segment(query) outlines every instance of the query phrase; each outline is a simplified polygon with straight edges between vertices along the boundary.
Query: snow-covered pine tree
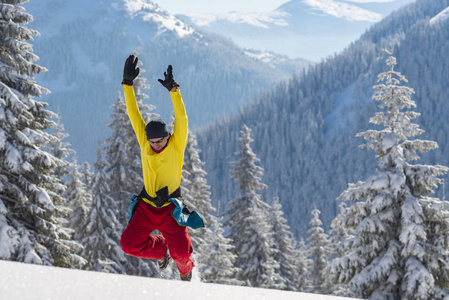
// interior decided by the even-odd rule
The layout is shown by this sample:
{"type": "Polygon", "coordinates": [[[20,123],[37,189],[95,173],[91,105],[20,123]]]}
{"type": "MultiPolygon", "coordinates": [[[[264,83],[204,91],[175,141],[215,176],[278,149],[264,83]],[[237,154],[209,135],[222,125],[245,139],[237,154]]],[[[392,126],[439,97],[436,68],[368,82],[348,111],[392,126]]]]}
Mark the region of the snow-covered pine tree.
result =
{"type": "Polygon", "coordinates": [[[186,190],[183,190],[184,195],[187,193],[186,204],[196,211],[203,217],[206,227],[195,230],[189,230],[192,240],[192,244],[195,250],[198,266],[202,280],[209,282],[231,283],[238,284],[238,280],[235,279],[235,269],[232,265],[236,257],[231,253],[227,253],[232,247],[229,240],[223,236],[223,230],[218,218],[214,215],[215,209],[212,205],[210,187],[207,183],[206,178],[207,174],[203,169],[204,163],[201,161],[196,136],[192,131],[189,131],[189,136],[185,154],[181,186],[186,190]],[[229,268],[226,272],[223,268],[229,268]]]}
{"type": "Polygon", "coordinates": [[[352,236],[350,228],[346,227],[344,223],[346,207],[346,202],[340,202],[339,207],[339,212],[340,212],[332,222],[331,225],[330,236],[329,251],[329,263],[325,270],[326,280],[326,287],[331,294],[339,296],[353,297],[354,296],[347,285],[342,283],[337,283],[333,282],[328,275],[329,275],[331,268],[331,264],[332,260],[341,258],[346,254],[345,251],[344,243],[351,239],[352,236]]]}
{"type": "Polygon", "coordinates": [[[43,149],[53,139],[57,139],[46,131],[56,124],[49,120],[56,115],[45,109],[49,104],[32,99],[48,91],[32,80],[36,74],[47,70],[33,62],[39,59],[33,52],[32,45],[26,41],[33,39],[33,35],[38,35],[37,31],[30,29],[23,25],[32,21],[32,16],[24,12],[24,8],[20,6],[25,0],[0,2],[0,33],[2,37],[0,46],[0,195],[0,258],[31,263],[69,267],[78,267],[85,261],[73,253],[82,246],[71,239],[71,230],[65,227],[65,215],[69,212],[65,207],[65,200],[59,193],[63,188],[57,177],[52,174],[52,169],[61,166],[61,161],[43,149]]]}
{"type": "MultiPolygon", "coordinates": [[[[140,168],[136,166],[136,158],[140,158],[140,155],[137,156],[131,151],[130,144],[135,138],[126,110],[126,106],[122,96],[118,93],[117,98],[112,107],[113,112],[111,116],[112,121],[108,126],[112,131],[111,136],[102,142],[102,148],[103,158],[107,163],[107,167],[105,170],[108,180],[108,184],[110,188],[109,195],[114,198],[118,205],[117,207],[118,211],[117,219],[123,228],[126,226],[128,217],[128,206],[132,195],[138,193],[143,185],[142,172],[140,168]]],[[[140,161],[137,166],[141,166],[140,161]]]]}
{"type": "Polygon", "coordinates": [[[93,199],[92,206],[86,219],[80,230],[84,235],[82,242],[84,248],[81,252],[81,256],[87,259],[88,261],[84,268],[91,270],[111,273],[126,274],[126,270],[124,265],[126,262],[126,258],[120,246],[120,239],[122,227],[117,218],[118,212],[118,204],[114,198],[110,196],[109,179],[106,170],[109,168],[108,163],[101,159],[101,151],[98,151],[98,158],[94,165],[96,170],[93,177],[92,187],[93,199]]]}
{"type": "MultiPolygon", "coordinates": [[[[182,200],[189,210],[196,210],[195,202],[196,202],[192,192],[193,179],[193,175],[187,170],[186,166],[190,158],[186,148],[183,168],[182,171],[181,184],[181,188],[182,200]]],[[[196,258],[199,253],[199,246],[205,243],[204,236],[205,231],[211,229],[207,228],[202,228],[194,230],[189,229],[189,233],[191,236],[192,247],[195,249],[194,256],[195,264],[196,262],[196,258]]],[[[187,146],[190,142],[189,139],[187,146]]],[[[203,215],[199,212],[202,217],[203,215]]]]}
{"type": "MultiPolygon", "coordinates": [[[[127,174],[114,173],[115,170],[126,171],[126,167],[123,166],[127,161],[126,143],[123,132],[124,124],[127,120],[122,115],[126,116],[126,109],[124,105],[122,97],[118,94],[117,100],[113,105],[112,123],[108,126],[113,130],[112,136],[103,142],[103,147],[99,149],[97,153],[98,157],[95,163],[95,172],[90,179],[91,180],[89,189],[92,196],[92,203],[87,214],[81,225],[73,225],[78,227],[77,236],[81,240],[84,247],[81,255],[87,259],[88,263],[85,268],[97,271],[101,271],[122,274],[126,274],[126,258],[120,246],[120,235],[126,223],[122,223],[121,220],[126,220],[126,211],[122,209],[120,201],[127,201],[121,198],[121,193],[115,194],[112,190],[120,187],[127,191],[126,178],[127,174]],[[125,113],[119,113],[125,109],[125,113]]],[[[85,166],[85,176],[90,176],[88,166],[85,166]]],[[[81,222],[77,217],[73,222],[81,222]]]]}
{"type": "Polygon", "coordinates": [[[239,156],[240,160],[231,164],[234,168],[230,176],[234,178],[239,187],[239,195],[229,203],[229,209],[227,213],[228,219],[225,224],[230,228],[230,237],[233,241],[235,248],[236,259],[235,266],[241,269],[237,275],[237,279],[242,281],[253,287],[258,287],[282,289],[286,287],[283,279],[279,274],[279,264],[273,259],[277,254],[273,234],[272,227],[269,220],[269,205],[262,201],[261,196],[257,192],[267,187],[260,181],[264,171],[262,167],[255,165],[259,160],[251,149],[250,144],[253,141],[251,137],[251,130],[245,125],[243,125],[240,139],[241,151],[234,153],[239,156]]]}
{"type": "Polygon", "coordinates": [[[203,163],[200,158],[196,135],[191,131],[189,131],[188,141],[185,152],[183,168],[186,172],[182,178],[189,181],[189,183],[186,187],[190,192],[192,199],[192,203],[191,204],[196,211],[203,217],[206,227],[213,224],[218,219],[214,216],[215,210],[211,203],[211,197],[210,187],[207,183],[206,178],[207,174],[203,169],[203,163]]]}
{"type": "Polygon", "coordinates": [[[192,244],[197,253],[197,257],[202,257],[200,249],[207,249],[208,241],[205,239],[206,231],[211,232],[210,226],[216,222],[216,217],[212,215],[215,211],[211,204],[210,191],[210,186],[207,185],[206,177],[207,173],[203,170],[202,166],[204,165],[199,156],[200,150],[196,148],[197,146],[197,142],[195,134],[191,131],[189,131],[188,140],[184,157],[184,162],[181,185],[182,186],[183,200],[187,207],[196,211],[202,216],[206,227],[195,230],[188,229],[192,239],[192,244]]]}
{"type": "Polygon", "coordinates": [[[91,164],[90,166],[89,162],[84,162],[81,166],[80,172],[82,176],[81,180],[85,185],[88,192],[91,192],[91,190],[93,174],[91,170],[91,164]]]}
{"type": "Polygon", "coordinates": [[[74,157],[71,166],[67,175],[69,179],[66,185],[66,190],[64,194],[68,202],[69,208],[73,209],[68,219],[68,224],[70,228],[74,229],[74,236],[75,240],[80,241],[85,234],[82,230],[82,225],[85,221],[90,209],[92,205],[92,195],[87,189],[85,184],[83,180],[83,175],[79,171],[76,157],[74,157]]]}
{"type": "MultiPolygon", "coordinates": [[[[202,254],[203,246],[209,243],[205,236],[210,237],[211,232],[210,225],[205,224],[206,227],[193,230],[194,229],[188,228],[191,239],[192,246],[194,250],[192,258],[199,271],[203,270],[202,269],[202,262],[199,261],[203,259],[202,254]]],[[[190,173],[185,167],[187,162],[185,160],[182,172],[181,181],[181,185],[182,201],[186,207],[190,210],[196,211],[195,199],[191,191],[193,183],[189,178],[193,177],[190,173]]],[[[172,268],[171,274],[167,271],[164,272],[164,278],[177,278],[176,268],[172,268]]],[[[185,159],[189,160],[189,155],[186,148],[185,159]]],[[[199,276],[202,278],[202,274],[200,272],[199,276]]],[[[202,213],[198,211],[202,217],[202,213]]],[[[159,233],[158,231],[155,232],[159,233]]]]}
{"type": "Polygon", "coordinates": [[[447,202],[430,196],[437,185],[442,183],[441,175],[448,172],[448,168],[442,166],[411,164],[410,161],[418,159],[417,152],[425,152],[437,148],[437,144],[432,141],[408,139],[424,132],[410,120],[419,117],[418,113],[403,109],[417,106],[410,96],[415,92],[411,88],[399,85],[401,81],[407,82],[406,78],[398,72],[394,71],[396,60],[392,52],[385,50],[388,54],[387,64],[391,70],[378,75],[378,80],[387,82],[375,86],[373,99],[380,102],[379,107],[387,110],[375,114],[369,122],[385,125],[384,130],[370,130],[357,134],[367,141],[364,146],[377,152],[379,163],[376,173],[364,182],[349,184],[349,188],[341,194],[340,200],[355,202],[344,212],[344,224],[354,230],[355,237],[346,244],[345,255],[332,263],[332,270],[335,280],[349,283],[356,295],[364,298],[381,299],[443,299],[449,284],[448,246],[449,242],[449,215],[447,202]]]}
{"type": "Polygon", "coordinates": [[[307,245],[304,240],[305,239],[300,239],[297,250],[298,268],[298,274],[301,274],[300,275],[296,281],[296,290],[301,291],[303,291],[306,287],[310,285],[310,281],[308,277],[307,271],[312,264],[312,260],[308,258],[308,249],[307,245]]]}
{"type": "Polygon", "coordinates": [[[53,128],[54,132],[53,131],[52,137],[46,147],[51,154],[60,160],[60,165],[53,169],[54,174],[63,182],[64,178],[69,172],[70,163],[67,160],[67,158],[76,152],[70,148],[70,143],[62,141],[70,135],[64,131],[64,126],[60,121],[59,110],[57,115],[55,116],[56,124],[53,128]]]}
{"type": "Polygon", "coordinates": [[[324,294],[328,292],[327,291],[324,284],[325,282],[325,278],[324,271],[327,266],[328,262],[329,240],[328,235],[324,231],[322,227],[323,224],[319,217],[321,212],[315,208],[312,212],[313,217],[310,222],[311,228],[308,232],[309,234],[308,240],[309,256],[312,261],[312,265],[308,272],[309,276],[311,280],[311,286],[310,290],[316,293],[324,294]]]}
{"type": "MultiPolygon", "coordinates": [[[[78,167],[73,165],[66,159],[71,155],[75,154],[74,150],[70,148],[70,143],[62,141],[70,135],[64,131],[64,126],[61,122],[58,108],[58,114],[54,117],[56,125],[52,129],[53,132],[47,145],[46,148],[58,161],[58,166],[52,169],[52,172],[60,184],[60,188],[57,192],[65,198],[64,202],[65,202],[64,206],[71,209],[65,209],[65,215],[62,216],[68,220],[67,224],[72,230],[72,236],[75,240],[80,241],[76,237],[78,233],[72,223],[76,213],[79,213],[79,209],[87,209],[86,205],[82,205],[78,200],[75,205],[72,205],[73,198],[68,198],[75,195],[68,195],[73,192],[67,190],[68,186],[65,180],[69,174],[71,169],[78,167]],[[75,208],[77,212],[73,211],[75,208]]],[[[86,191],[80,191],[80,193],[86,193],[86,191]]]]}
{"type": "Polygon", "coordinates": [[[233,247],[231,239],[224,237],[224,231],[221,223],[222,218],[215,220],[211,228],[213,229],[205,233],[204,239],[208,241],[209,249],[201,249],[202,262],[199,266],[202,281],[209,283],[214,283],[236,285],[242,285],[243,283],[235,278],[235,276],[239,270],[235,265],[236,255],[232,252],[234,247],[233,247]]]}
{"type": "Polygon", "coordinates": [[[330,260],[344,256],[344,248],[342,246],[346,241],[352,237],[352,232],[351,228],[348,228],[344,223],[346,209],[346,202],[340,202],[339,207],[339,212],[331,224],[330,235],[329,239],[331,252],[329,254],[329,258],[330,260]]]}
{"type": "Polygon", "coordinates": [[[298,279],[305,274],[300,273],[300,264],[298,254],[296,248],[296,242],[294,239],[286,220],[283,216],[282,206],[279,201],[278,197],[275,198],[271,207],[272,215],[272,224],[276,248],[278,251],[274,260],[280,264],[279,273],[285,281],[285,289],[295,291],[298,287],[298,279]]]}

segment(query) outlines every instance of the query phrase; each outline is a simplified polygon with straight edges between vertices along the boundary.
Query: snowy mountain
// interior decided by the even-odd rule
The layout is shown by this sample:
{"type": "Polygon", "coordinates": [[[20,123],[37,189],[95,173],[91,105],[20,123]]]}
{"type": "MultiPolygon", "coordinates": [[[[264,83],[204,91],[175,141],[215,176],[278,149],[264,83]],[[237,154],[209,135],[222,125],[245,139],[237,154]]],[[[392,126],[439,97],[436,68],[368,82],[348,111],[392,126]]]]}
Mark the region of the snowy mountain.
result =
{"type": "Polygon", "coordinates": [[[431,25],[432,24],[441,23],[447,22],[449,19],[449,7],[442,11],[437,15],[430,20],[431,25]]]}
{"type": "Polygon", "coordinates": [[[203,30],[220,34],[229,37],[242,47],[269,50],[295,58],[300,57],[316,61],[320,60],[342,50],[354,41],[372,25],[396,9],[415,0],[377,1],[345,1],[323,0],[290,0],[274,11],[263,13],[247,13],[231,12],[224,14],[187,14],[179,17],[203,30]]]}
{"type": "Polygon", "coordinates": [[[202,283],[198,281],[187,282],[140,277],[77,270],[35,265],[5,261],[0,261],[0,276],[2,280],[0,284],[1,294],[0,299],[19,299],[24,300],[57,299],[75,300],[84,299],[98,300],[109,299],[131,300],[140,299],[158,299],[162,300],[181,299],[187,300],[210,299],[222,300],[239,299],[272,299],[333,300],[350,300],[351,298],[336,297],[276,290],[202,283]]]}
{"type": "Polygon", "coordinates": [[[148,103],[157,106],[155,111],[168,121],[172,111],[172,106],[166,90],[157,82],[169,64],[173,64],[175,80],[180,83],[191,126],[195,127],[207,124],[223,116],[236,111],[240,105],[276,84],[279,80],[288,78],[294,70],[298,72],[310,62],[303,60],[293,60],[283,57],[273,58],[268,62],[253,55],[249,55],[230,41],[220,37],[200,32],[164,11],[150,0],[104,0],[100,1],[76,0],[55,1],[51,0],[33,0],[23,5],[35,20],[28,25],[41,33],[33,42],[34,53],[40,57],[39,64],[48,69],[47,73],[37,75],[35,81],[52,92],[41,99],[50,104],[50,109],[60,113],[61,120],[70,136],[68,140],[76,151],[80,162],[87,160],[93,162],[97,144],[107,136],[110,110],[118,92],[122,92],[121,82],[124,62],[128,55],[137,52],[145,73],[140,75],[147,78],[151,87],[148,103]]]}
{"type": "MultiPolygon", "coordinates": [[[[449,56],[449,33],[447,22],[429,22],[448,8],[449,1],[421,0],[395,12],[371,28],[356,42],[339,54],[316,65],[303,76],[293,78],[242,109],[239,115],[204,129],[197,135],[212,192],[213,205],[220,205],[220,212],[226,211],[228,202],[236,196],[236,185],[229,176],[231,168],[229,164],[237,159],[234,154],[239,148],[238,133],[243,123],[252,129],[254,141],[251,145],[265,171],[263,182],[269,186],[264,195],[265,201],[270,202],[274,197],[278,197],[291,227],[297,237],[306,237],[310,212],[315,208],[320,209],[323,222],[327,227],[337,213],[337,198],[347,187],[349,183],[365,180],[376,167],[376,159],[373,153],[358,147],[364,141],[354,135],[373,127],[368,121],[378,109],[373,98],[373,86],[377,84],[377,75],[385,71],[385,55],[382,49],[394,47],[394,53],[398,63],[397,68],[408,80],[407,85],[415,90],[413,98],[417,105],[416,111],[422,114],[416,121],[425,132],[421,138],[436,141],[440,149],[422,155],[422,163],[449,165],[449,154],[447,84],[449,76],[449,61],[445,58],[449,56]]],[[[441,199],[444,191],[438,190],[438,195],[441,199]]]]}

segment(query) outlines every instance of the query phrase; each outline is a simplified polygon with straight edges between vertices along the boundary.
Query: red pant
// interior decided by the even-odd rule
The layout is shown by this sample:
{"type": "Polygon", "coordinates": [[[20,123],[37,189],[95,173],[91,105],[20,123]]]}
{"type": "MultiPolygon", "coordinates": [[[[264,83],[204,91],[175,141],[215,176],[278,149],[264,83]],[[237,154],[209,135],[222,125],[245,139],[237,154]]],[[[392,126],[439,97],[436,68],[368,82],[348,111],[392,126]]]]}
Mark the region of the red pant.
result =
{"type": "Polygon", "coordinates": [[[171,215],[174,205],[172,204],[162,208],[156,208],[144,202],[140,202],[130,222],[121,237],[121,245],[122,249],[126,254],[138,257],[157,260],[163,259],[167,252],[167,246],[171,256],[176,263],[180,274],[184,276],[189,274],[192,270],[194,266],[191,256],[193,249],[191,245],[191,238],[186,227],[180,226],[171,215]],[[149,235],[155,230],[159,230],[162,234],[153,236],[149,235]]]}

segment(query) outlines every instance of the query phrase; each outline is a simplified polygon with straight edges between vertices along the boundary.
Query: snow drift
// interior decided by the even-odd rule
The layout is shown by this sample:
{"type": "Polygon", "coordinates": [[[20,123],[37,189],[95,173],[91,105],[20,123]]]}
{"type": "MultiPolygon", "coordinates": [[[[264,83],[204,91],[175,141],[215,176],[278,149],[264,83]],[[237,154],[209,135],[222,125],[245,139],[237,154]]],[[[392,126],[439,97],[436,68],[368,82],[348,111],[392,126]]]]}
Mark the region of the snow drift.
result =
{"type": "Polygon", "coordinates": [[[274,290],[244,287],[202,283],[198,281],[187,282],[104,273],[60,268],[6,261],[0,261],[0,299],[14,300],[18,299],[22,300],[57,299],[73,300],[86,299],[129,300],[144,299],[181,299],[185,300],[212,299],[216,300],[225,299],[243,299],[247,300],[254,299],[270,299],[335,300],[348,298],[274,290]]]}

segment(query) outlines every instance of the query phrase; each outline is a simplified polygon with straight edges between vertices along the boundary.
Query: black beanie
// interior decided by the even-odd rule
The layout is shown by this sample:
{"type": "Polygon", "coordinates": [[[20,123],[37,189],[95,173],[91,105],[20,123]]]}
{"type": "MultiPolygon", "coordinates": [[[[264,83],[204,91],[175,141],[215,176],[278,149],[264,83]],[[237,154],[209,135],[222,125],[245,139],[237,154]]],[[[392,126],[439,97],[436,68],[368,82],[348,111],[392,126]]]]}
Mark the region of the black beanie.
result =
{"type": "Polygon", "coordinates": [[[160,138],[168,136],[169,134],[166,124],[162,120],[158,119],[159,120],[153,120],[148,123],[145,128],[146,135],[148,140],[151,139],[160,138]]]}

